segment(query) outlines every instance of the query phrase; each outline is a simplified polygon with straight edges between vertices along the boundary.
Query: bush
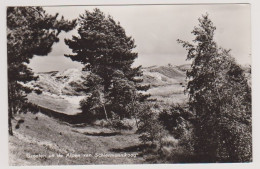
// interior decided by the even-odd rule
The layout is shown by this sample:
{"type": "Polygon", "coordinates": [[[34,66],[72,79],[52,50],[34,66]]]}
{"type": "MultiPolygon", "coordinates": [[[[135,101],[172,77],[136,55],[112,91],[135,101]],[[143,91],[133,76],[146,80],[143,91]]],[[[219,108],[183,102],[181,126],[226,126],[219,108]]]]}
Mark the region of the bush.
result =
{"type": "MultiPolygon", "coordinates": [[[[193,148],[194,143],[193,139],[193,126],[191,122],[193,118],[192,114],[191,114],[185,106],[176,105],[172,105],[168,108],[165,108],[159,115],[159,119],[165,128],[172,136],[175,141],[173,145],[169,140],[170,139],[165,139],[164,144],[165,148],[172,151],[172,153],[165,153],[168,151],[163,151],[165,152],[164,154],[165,158],[169,158],[170,161],[178,162],[178,160],[181,160],[175,157],[173,161],[172,156],[185,156],[193,154],[194,149],[193,148]]],[[[182,158],[181,161],[183,160],[182,158]]]]}
{"type": "Polygon", "coordinates": [[[192,115],[183,105],[183,107],[179,105],[173,105],[168,108],[163,109],[163,110],[159,115],[159,119],[165,127],[169,132],[171,134],[177,139],[179,139],[185,132],[187,129],[188,131],[191,126],[191,125],[189,121],[190,120],[192,119],[192,115]]]}
{"type": "Polygon", "coordinates": [[[139,120],[137,133],[141,134],[140,135],[139,139],[143,142],[141,143],[147,144],[156,145],[158,151],[161,151],[161,149],[163,145],[163,139],[167,134],[167,133],[163,126],[158,119],[158,115],[154,109],[152,108],[154,108],[152,104],[143,104],[139,110],[140,110],[139,114],[138,115],[139,120]]]}
{"type": "Polygon", "coordinates": [[[121,120],[119,115],[118,115],[114,113],[112,113],[112,118],[110,122],[111,126],[115,129],[124,130],[130,130],[134,128],[128,123],[124,123],[126,122],[125,120],[121,120]]]}

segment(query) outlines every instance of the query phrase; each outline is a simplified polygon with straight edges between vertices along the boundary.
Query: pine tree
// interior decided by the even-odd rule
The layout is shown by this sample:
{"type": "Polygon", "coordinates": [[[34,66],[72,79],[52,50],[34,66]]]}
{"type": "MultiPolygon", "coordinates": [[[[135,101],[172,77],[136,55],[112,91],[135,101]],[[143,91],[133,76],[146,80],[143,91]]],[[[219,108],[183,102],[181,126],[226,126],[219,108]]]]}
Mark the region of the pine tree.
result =
{"type": "Polygon", "coordinates": [[[51,48],[54,43],[59,41],[58,35],[62,31],[66,31],[72,30],[75,26],[76,20],[71,22],[64,20],[63,16],[60,20],[57,19],[58,15],[53,16],[46,14],[42,7],[7,7],[7,46],[8,68],[8,96],[9,108],[8,110],[9,114],[8,118],[9,124],[9,134],[12,135],[12,125],[11,120],[14,114],[22,112],[26,112],[29,107],[26,96],[29,93],[33,90],[25,84],[38,78],[34,75],[32,71],[27,65],[30,61],[31,58],[35,55],[41,56],[46,55],[51,52],[51,48]]]}
{"type": "Polygon", "coordinates": [[[194,44],[184,41],[178,40],[188,52],[187,59],[192,60],[191,69],[187,71],[187,77],[189,80],[187,88],[189,95],[189,104],[191,111],[193,111],[195,115],[194,131],[195,135],[195,152],[202,158],[201,160],[214,162],[219,161],[237,162],[246,161],[250,161],[252,157],[251,145],[251,89],[247,82],[244,72],[240,65],[237,64],[230,54],[230,50],[219,48],[214,40],[214,32],[216,28],[208,17],[208,14],[199,19],[199,27],[195,27],[192,32],[195,36],[194,44]]]}
{"type": "MultiPolygon", "coordinates": [[[[142,81],[142,73],[141,66],[139,67],[133,68],[132,65],[138,54],[132,50],[135,48],[134,40],[130,37],[126,35],[125,30],[121,27],[120,23],[116,23],[111,16],[105,16],[103,12],[95,8],[93,12],[85,11],[85,14],[79,16],[79,25],[78,32],[79,36],[73,36],[72,39],[66,39],[65,42],[72,50],[74,54],[70,55],[65,55],[73,60],[82,63],[84,66],[83,71],[89,71],[99,76],[102,80],[102,84],[104,88],[104,95],[110,100],[124,95],[128,92],[125,89],[120,91],[124,93],[116,93],[113,89],[119,80],[116,76],[120,75],[120,78],[124,79],[124,83],[127,83],[133,85],[135,89],[140,91],[144,91],[148,90],[149,86],[143,86],[140,84],[142,81]]],[[[138,99],[143,100],[147,98],[147,95],[139,95],[138,99]]],[[[110,106],[111,111],[119,111],[112,108],[115,103],[113,102],[110,106]]],[[[126,102],[120,107],[124,107],[127,103],[126,102]]]]}

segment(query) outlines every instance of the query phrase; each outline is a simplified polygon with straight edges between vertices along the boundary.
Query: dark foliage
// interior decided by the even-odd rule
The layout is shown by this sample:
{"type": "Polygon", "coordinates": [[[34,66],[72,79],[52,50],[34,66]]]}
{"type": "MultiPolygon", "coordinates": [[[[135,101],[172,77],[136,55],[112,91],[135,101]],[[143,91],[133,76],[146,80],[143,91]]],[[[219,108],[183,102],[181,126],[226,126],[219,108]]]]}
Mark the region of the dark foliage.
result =
{"type": "Polygon", "coordinates": [[[208,162],[216,162],[220,161],[225,162],[248,162],[252,160],[252,145],[251,112],[251,89],[248,83],[243,69],[235,61],[230,55],[230,50],[219,48],[214,40],[214,31],[217,29],[207,15],[206,15],[199,19],[199,27],[195,27],[191,34],[195,34],[194,44],[184,41],[178,40],[188,52],[187,59],[192,60],[191,69],[187,71],[187,77],[189,80],[187,88],[189,95],[189,102],[190,110],[195,114],[194,127],[194,149],[197,156],[200,156],[202,161],[206,161],[202,159],[208,158],[208,162]]]}
{"type": "MultiPolygon", "coordinates": [[[[31,69],[26,66],[30,61],[31,58],[35,55],[39,55],[41,56],[46,55],[51,52],[51,48],[54,43],[59,41],[58,35],[62,31],[68,31],[74,28],[76,20],[71,22],[67,21],[62,17],[61,19],[57,20],[58,14],[54,16],[46,14],[44,10],[40,7],[7,7],[7,45],[8,67],[8,87],[9,119],[9,134],[12,135],[12,131],[11,120],[14,114],[21,112],[26,112],[26,108],[31,107],[28,104],[26,96],[29,93],[34,90],[26,85],[26,83],[37,79],[37,77],[33,75],[33,73],[31,69]]],[[[36,91],[36,93],[40,93],[40,91],[36,91]]]]}
{"type": "Polygon", "coordinates": [[[65,55],[74,61],[78,61],[84,65],[83,71],[89,71],[100,80],[93,83],[99,87],[96,88],[86,82],[85,84],[86,88],[85,92],[91,96],[82,100],[81,105],[82,111],[94,117],[99,113],[97,110],[104,112],[106,119],[110,118],[113,112],[118,114],[122,118],[130,116],[126,109],[127,105],[131,102],[132,95],[137,95],[136,99],[139,101],[145,100],[148,96],[142,94],[137,91],[144,91],[148,90],[149,86],[143,86],[140,84],[142,81],[142,74],[141,67],[132,67],[134,60],[138,57],[137,53],[132,51],[135,47],[134,40],[130,37],[126,35],[125,31],[120,24],[115,22],[111,16],[106,16],[98,9],[95,8],[93,12],[85,11],[85,13],[78,18],[79,24],[78,32],[79,36],[73,36],[72,39],[66,39],[65,42],[72,50],[74,54],[72,55],[65,55]]]}
{"type": "MultiPolygon", "coordinates": [[[[159,115],[158,120],[162,122],[163,126],[165,126],[165,129],[169,131],[169,133],[173,135],[176,139],[180,139],[184,134],[185,131],[183,130],[190,130],[187,128],[183,128],[184,123],[189,123],[193,122],[194,117],[193,117],[192,113],[189,112],[186,107],[183,107],[179,105],[175,106],[176,105],[172,105],[169,109],[164,109],[159,115]]],[[[185,127],[187,127],[186,125],[185,127]]]]}

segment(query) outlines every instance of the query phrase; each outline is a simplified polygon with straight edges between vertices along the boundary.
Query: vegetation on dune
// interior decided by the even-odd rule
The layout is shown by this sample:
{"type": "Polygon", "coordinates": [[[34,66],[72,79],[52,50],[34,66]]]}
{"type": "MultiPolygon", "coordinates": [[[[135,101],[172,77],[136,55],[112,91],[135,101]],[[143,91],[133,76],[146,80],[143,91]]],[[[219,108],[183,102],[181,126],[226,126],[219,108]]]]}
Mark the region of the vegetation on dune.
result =
{"type": "MultiPolygon", "coordinates": [[[[188,52],[187,59],[192,61],[191,66],[187,65],[174,69],[171,65],[157,68],[152,66],[144,79],[142,68],[131,66],[139,54],[134,51],[135,46],[134,39],[126,34],[124,28],[110,16],[106,16],[97,8],[92,12],[87,11],[78,18],[78,36],[74,36],[70,39],[65,39],[66,45],[72,50],[73,54],[65,56],[84,65],[82,76],[77,73],[78,77],[70,80],[68,84],[77,92],[86,96],[80,103],[82,113],[74,115],[66,115],[44,107],[38,106],[41,111],[51,117],[66,123],[66,125],[58,125],[58,131],[52,130],[44,126],[45,131],[54,135],[53,140],[57,141],[55,135],[60,130],[74,127],[73,131],[65,131],[59,132],[59,137],[65,139],[61,145],[67,146],[65,135],[71,136],[76,138],[77,147],[69,147],[82,153],[79,144],[94,149],[85,139],[90,140],[92,145],[102,145],[105,150],[116,152],[125,151],[140,151],[138,156],[150,162],[248,162],[252,161],[251,87],[248,82],[249,74],[230,56],[230,50],[219,48],[214,40],[214,32],[216,28],[206,14],[199,18],[199,25],[191,33],[196,36],[192,43],[178,40],[188,52]],[[152,92],[169,97],[183,92],[185,86],[189,97],[189,102],[177,105],[151,99],[146,93],[150,86],[145,84],[154,82],[157,89],[152,92]],[[125,136],[135,139],[134,145],[127,147],[131,140],[126,140],[125,136]],[[161,89],[176,87],[173,92],[166,92],[161,89]],[[126,147],[113,148],[115,142],[126,147]],[[108,132],[95,132],[101,129],[108,132]],[[130,130],[121,132],[124,128],[130,130]],[[187,79],[183,76],[185,71],[187,79]],[[153,70],[158,74],[152,74],[153,70]],[[135,125],[130,125],[131,121],[135,125]],[[99,138],[94,140],[94,136],[99,138]]],[[[51,50],[52,45],[59,40],[58,36],[61,31],[69,31],[77,25],[75,20],[71,22],[46,14],[42,8],[36,7],[9,7],[7,11],[8,28],[7,32],[8,46],[8,84],[9,118],[9,134],[13,135],[11,121],[13,114],[24,111],[28,106],[26,95],[33,90],[24,84],[36,79],[33,73],[26,65],[34,55],[47,55],[51,50]]],[[[42,118],[55,125],[53,120],[43,115],[42,118]]],[[[35,136],[36,131],[22,128],[25,133],[33,131],[35,136]]],[[[63,78],[70,79],[66,76],[59,76],[61,83],[63,78]]],[[[58,72],[52,72],[51,76],[56,76],[58,72]]],[[[54,88],[60,83],[54,83],[54,88]]],[[[84,164],[85,160],[79,163],[84,164]]]]}
{"type": "MultiPolygon", "coordinates": [[[[26,66],[30,61],[31,58],[35,55],[39,55],[41,56],[46,55],[51,52],[51,48],[54,43],[59,41],[58,35],[62,31],[68,31],[74,28],[76,20],[70,22],[62,18],[57,20],[58,14],[54,16],[48,14],[40,7],[7,7],[7,45],[8,67],[8,96],[9,110],[8,108],[9,116],[9,134],[12,135],[12,127],[11,120],[14,114],[21,112],[26,112],[31,106],[27,101],[26,95],[32,91],[33,89],[25,85],[26,83],[38,79],[34,75],[31,69],[26,66]]],[[[38,90],[37,93],[41,93],[38,90]]]]}

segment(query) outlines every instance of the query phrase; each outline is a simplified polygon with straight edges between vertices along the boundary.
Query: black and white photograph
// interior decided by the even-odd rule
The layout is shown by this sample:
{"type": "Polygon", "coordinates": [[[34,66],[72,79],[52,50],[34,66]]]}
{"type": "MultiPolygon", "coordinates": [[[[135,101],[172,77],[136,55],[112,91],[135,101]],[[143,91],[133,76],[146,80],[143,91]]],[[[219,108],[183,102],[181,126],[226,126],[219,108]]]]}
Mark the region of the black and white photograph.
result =
{"type": "Polygon", "coordinates": [[[90,165],[147,164],[186,164],[253,163],[252,132],[252,87],[251,68],[252,64],[251,37],[251,4],[130,4],[120,5],[104,5],[6,6],[7,74],[8,98],[8,120],[8,157],[10,166],[90,165]]]}

